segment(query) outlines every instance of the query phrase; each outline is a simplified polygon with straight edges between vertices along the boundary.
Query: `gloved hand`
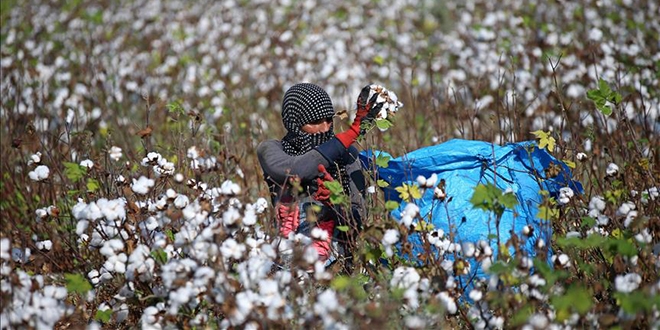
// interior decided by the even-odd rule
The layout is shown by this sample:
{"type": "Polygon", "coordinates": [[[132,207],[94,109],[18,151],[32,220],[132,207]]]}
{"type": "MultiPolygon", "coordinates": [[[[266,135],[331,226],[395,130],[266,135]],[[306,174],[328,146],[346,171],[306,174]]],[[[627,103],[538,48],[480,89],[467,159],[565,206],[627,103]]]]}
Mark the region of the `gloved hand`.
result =
{"type": "Polygon", "coordinates": [[[375,93],[369,100],[369,96],[371,89],[371,85],[366,85],[359,94],[357,101],[357,113],[355,119],[349,128],[349,129],[343,132],[336,134],[337,139],[347,148],[356,140],[359,135],[365,133],[360,130],[362,119],[371,114],[374,116],[379,112],[384,103],[376,103],[379,94],[375,93]]]}
{"type": "Polygon", "coordinates": [[[318,166],[319,176],[316,180],[317,184],[317,189],[313,196],[315,200],[321,202],[326,205],[330,206],[331,204],[330,199],[331,191],[325,186],[325,182],[330,182],[335,180],[332,177],[327,171],[324,165],[320,164],[318,166]]]}
{"type": "Polygon", "coordinates": [[[280,233],[283,237],[288,238],[290,233],[293,232],[295,233],[299,225],[300,211],[298,206],[295,202],[294,204],[279,204],[277,208],[277,218],[279,225],[279,229],[280,233]]]}

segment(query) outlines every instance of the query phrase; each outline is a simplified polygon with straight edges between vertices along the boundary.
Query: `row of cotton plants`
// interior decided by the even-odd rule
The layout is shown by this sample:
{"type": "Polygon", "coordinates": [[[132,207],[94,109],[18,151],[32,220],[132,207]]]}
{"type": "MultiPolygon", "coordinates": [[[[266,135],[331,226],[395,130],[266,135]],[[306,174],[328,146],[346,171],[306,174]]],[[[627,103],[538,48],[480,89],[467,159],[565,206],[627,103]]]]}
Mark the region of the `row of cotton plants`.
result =
{"type": "MultiPolygon", "coordinates": [[[[240,124],[226,115],[235,114],[234,105],[246,103],[255,111],[250,120],[253,131],[264,132],[280,103],[280,92],[297,81],[318,81],[325,87],[337,105],[344,108],[354,100],[348,96],[372,79],[413,96],[428,97],[431,104],[442,104],[480,115],[464,120],[469,129],[449,130],[449,135],[471,136],[487,123],[487,117],[500,107],[519,112],[516,119],[532,130],[555,126],[564,139],[573,139],[570,128],[593,126],[610,133],[626,118],[658,129],[659,108],[654,65],[660,58],[657,36],[660,26],[653,16],[659,9],[655,1],[642,1],[649,10],[635,10],[641,6],[636,1],[600,1],[591,7],[582,2],[530,4],[514,0],[497,3],[475,0],[456,2],[408,1],[333,3],[316,3],[312,1],[243,2],[229,1],[203,1],[199,2],[142,0],[113,3],[56,4],[33,1],[5,10],[2,31],[2,117],[12,114],[36,116],[35,128],[45,132],[75,114],[75,126],[104,129],[116,121],[131,132],[132,117],[145,109],[139,102],[145,94],[153,100],[173,101],[179,99],[185,108],[199,112],[210,123],[240,124]],[[617,83],[618,87],[631,92],[619,117],[604,117],[589,111],[581,104],[573,104],[600,79],[617,83]],[[475,88],[466,88],[466,81],[481,81],[475,88]],[[561,113],[570,110],[570,124],[561,113]],[[563,89],[563,99],[555,98],[558,89],[563,89]]],[[[494,138],[498,142],[513,140],[518,123],[511,119],[500,119],[501,134],[494,138]]],[[[430,132],[435,137],[446,134],[438,126],[430,132]]]]}
{"type": "MultiPolygon", "coordinates": [[[[260,328],[278,325],[299,327],[352,328],[383,322],[393,327],[424,328],[451,324],[481,328],[504,328],[506,324],[532,329],[610,326],[586,293],[589,277],[577,288],[568,273],[585,271],[580,264],[578,244],[570,239],[602,239],[599,244],[616,244],[603,252],[621,263],[613,272],[609,292],[623,300],[657,296],[660,280],[649,276],[649,266],[655,275],[660,268],[658,253],[657,220],[638,218],[638,209],[656,205],[660,197],[656,187],[632,194],[630,199],[619,205],[594,195],[588,203],[580,200],[566,187],[560,195],[563,212],[576,212],[593,220],[575,225],[575,230],[566,234],[550,265],[518,250],[515,255],[495,255],[490,241],[457,242],[441,229],[420,228],[419,208],[413,203],[408,204],[399,224],[392,220],[380,224],[381,234],[364,235],[362,249],[369,252],[382,251],[382,256],[364,260],[351,279],[323,265],[310,245],[313,237],[299,235],[288,241],[275,236],[267,202],[263,197],[248,203],[242,187],[229,179],[214,187],[197,180],[193,186],[182,172],[199,174],[199,147],[192,147],[186,152],[188,163],[178,170],[158,152],[150,152],[139,162],[141,170],[134,174],[124,168],[107,177],[108,182],[123,188],[102,198],[80,198],[64,215],[56,205],[44,205],[34,212],[34,221],[54,226],[68,216],[74,236],[57,238],[35,232],[28,243],[15,240],[20,234],[1,238],[3,306],[1,317],[3,326],[51,328],[75,317],[92,329],[102,326],[129,327],[139,324],[144,328],[191,327],[236,327],[260,328]],[[36,259],[50,258],[54,241],[60,246],[72,243],[67,252],[84,261],[68,274],[35,274],[36,259]],[[420,265],[402,260],[408,235],[422,235],[430,258],[420,265]],[[521,320],[517,314],[502,307],[504,303],[532,306],[521,320]],[[633,236],[631,243],[622,243],[611,232],[633,236]],[[477,272],[491,275],[475,278],[477,272]],[[572,308],[575,298],[580,307],[572,308]],[[163,173],[162,166],[172,169],[163,173]]],[[[658,306],[650,299],[651,305],[607,307],[617,322],[641,320],[656,327],[660,321],[658,306]]],[[[58,177],[28,175],[32,188],[56,182],[58,177]]],[[[511,249],[534,236],[529,227],[524,227],[515,240],[506,243],[511,249]]],[[[24,160],[36,169],[59,166],[43,162],[38,152],[24,160]]],[[[416,178],[419,189],[435,188],[437,175],[416,178]]],[[[101,166],[87,159],[78,165],[88,179],[96,175],[90,170],[101,166]]],[[[109,148],[115,159],[111,166],[130,162],[115,148],[109,148]]],[[[547,249],[549,242],[535,240],[539,253],[547,249]]],[[[448,197],[436,187],[436,198],[443,201],[448,197]]],[[[620,175],[608,168],[608,178],[620,175]]]]}

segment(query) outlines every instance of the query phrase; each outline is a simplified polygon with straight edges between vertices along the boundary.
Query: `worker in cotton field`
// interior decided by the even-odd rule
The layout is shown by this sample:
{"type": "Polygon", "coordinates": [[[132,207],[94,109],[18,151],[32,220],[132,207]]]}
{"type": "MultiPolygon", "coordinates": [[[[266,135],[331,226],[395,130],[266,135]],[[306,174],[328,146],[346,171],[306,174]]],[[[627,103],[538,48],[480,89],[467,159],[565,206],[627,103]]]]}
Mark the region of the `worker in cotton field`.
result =
{"type": "Polygon", "coordinates": [[[369,93],[369,85],[364,88],[357,100],[357,114],[350,128],[343,132],[335,134],[333,128],[334,107],[328,93],[317,85],[306,83],[298,83],[288,89],[284,96],[282,107],[282,120],[287,133],[281,140],[270,139],[262,142],[257,149],[258,158],[271,193],[280,235],[289,239],[298,232],[314,238],[313,245],[317,252],[320,260],[329,265],[335,259],[332,252],[332,238],[339,244],[340,256],[344,258],[345,271],[350,271],[352,254],[350,247],[361,225],[361,220],[364,215],[364,198],[365,180],[362,172],[357,149],[352,145],[360,134],[360,126],[362,119],[370,113],[377,113],[381,104],[376,104],[376,99],[367,100],[369,93]],[[330,192],[324,182],[333,181],[340,183],[345,194],[351,201],[345,205],[333,205],[330,200],[330,192]],[[324,235],[311,235],[315,226],[323,231],[324,235]],[[348,231],[335,231],[336,226],[348,226],[348,231]]]}

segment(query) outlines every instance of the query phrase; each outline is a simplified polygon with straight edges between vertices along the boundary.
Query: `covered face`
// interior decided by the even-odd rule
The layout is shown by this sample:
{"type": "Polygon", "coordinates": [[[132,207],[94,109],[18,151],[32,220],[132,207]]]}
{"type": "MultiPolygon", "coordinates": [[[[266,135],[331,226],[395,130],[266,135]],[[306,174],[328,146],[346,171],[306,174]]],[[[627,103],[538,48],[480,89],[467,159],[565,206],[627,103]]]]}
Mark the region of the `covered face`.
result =
{"type": "Polygon", "coordinates": [[[331,99],[325,90],[318,86],[310,83],[300,83],[294,85],[288,89],[284,96],[282,107],[282,117],[284,126],[287,130],[287,134],[282,140],[285,152],[292,155],[300,155],[305,153],[317,146],[331,139],[334,135],[332,125],[327,132],[311,134],[304,131],[302,127],[307,124],[313,123],[332,118],[334,114],[334,110],[331,99]]]}

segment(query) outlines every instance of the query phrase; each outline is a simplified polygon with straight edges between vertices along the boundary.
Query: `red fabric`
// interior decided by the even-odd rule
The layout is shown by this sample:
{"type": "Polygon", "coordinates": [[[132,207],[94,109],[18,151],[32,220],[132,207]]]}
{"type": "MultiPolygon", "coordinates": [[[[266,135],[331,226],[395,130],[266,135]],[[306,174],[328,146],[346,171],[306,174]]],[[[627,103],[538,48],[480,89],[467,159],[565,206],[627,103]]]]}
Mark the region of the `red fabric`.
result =
{"type": "Polygon", "coordinates": [[[316,240],[313,242],[313,246],[316,250],[318,254],[320,261],[326,261],[330,256],[331,250],[331,242],[335,224],[334,220],[330,220],[328,221],[318,222],[317,227],[325,231],[328,235],[328,240],[316,240]]]}
{"type": "Polygon", "coordinates": [[[359,135],[361,118],[356,118],[352,124],[349,129],[343,132],[336,134],[337,139],[341,142],[344,147],[347,148],[353,143],[354,143],[359,135]]]}
{"type": "Polygon", "coordinates": [[[319,164],[318,169],[320,176],[316,181],[317,183],[317,189],[314,195],[314,199],[327,205],[331,205],[330,199],[331,191],[325,186],[325,182],[335,181],[327,171],[323,164],[319,164]]]}
{"type": "Polygon", "coordinates": [[[289,234],[296,231],[299,225],[299,208],[297,204],[290,205],[284,204],[280,204],[277,208],[277,218],[279,223],[279,227],[280,233],[283,237],[289,237],[289,234]]]}
{"type": "Polygon", "coordinates": [[[343,144],[345,148],[348,148],[351,144],[355,142],[360,132],[360,127],[362,119],[369,113],[370,109],[375,103],[375,98],[372,100],[367,100],[369,93],[370,89],[370,85],[366,85],[363,89],[360,94],[357,101],[357,113],[355,119],[349,128],[349,129],[343,132],[336,134],[337,139],[343,144]]]}

